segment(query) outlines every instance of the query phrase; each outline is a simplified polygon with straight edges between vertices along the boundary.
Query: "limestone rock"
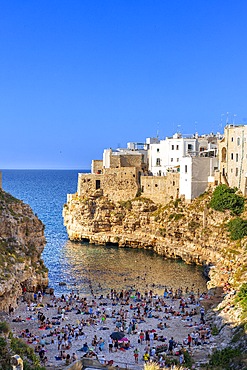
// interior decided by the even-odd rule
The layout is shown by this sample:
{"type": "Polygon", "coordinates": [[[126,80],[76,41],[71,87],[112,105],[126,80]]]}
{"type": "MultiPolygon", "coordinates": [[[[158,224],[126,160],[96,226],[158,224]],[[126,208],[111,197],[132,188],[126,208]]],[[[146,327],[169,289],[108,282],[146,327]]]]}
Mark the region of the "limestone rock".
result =
{"type": "Polygon", "coordinates": [[[24,287],[28,291],[33,291],[33,288],[39,287],[41,288],[48,285],[48,273],[41,258],[41,254],[44,248],[45,243],[44,230],[44,226],[40,220],[34,214],[29,206],[18,200],[0,189],[0,311],[6,311],[11,303],[15,307],[17,299],[21,294],[24,287]]]}

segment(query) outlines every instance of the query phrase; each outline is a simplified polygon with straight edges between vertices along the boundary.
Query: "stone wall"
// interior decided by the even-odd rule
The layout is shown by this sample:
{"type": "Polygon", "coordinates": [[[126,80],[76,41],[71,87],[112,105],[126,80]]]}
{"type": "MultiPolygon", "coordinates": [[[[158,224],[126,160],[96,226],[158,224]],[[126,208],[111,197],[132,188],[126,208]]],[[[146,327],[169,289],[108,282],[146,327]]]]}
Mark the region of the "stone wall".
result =
{"type": "Polygon", "coordinates": [[[118,154],[111,153],[110,156],[110,168],[132,167],[141,168],[142,164],[142,155],[138,153],[132,154],[116,153],[118,154]]]}
{"type": "Polygon", "coordinates": [[[142,164],[142,155],[140,154],[135,154],[131,155],[130,154],[126,155],[122,155],[120,156],[121,160],[121,167],[132,167],[141,168],[142,164]]]}
{"type": "Polygon", "coordinates": [[[93,174],[97,174],[102,173],[103,169],[103,160],[92,160],[91,169],[91,173],[93,174]]]}
{"type": "Polygon", "coordinates": [[[79,174],[78,181],[78,195],[83,197],[92,195],[96,191],[101,190],[102,195],[108,196],[111,200],[115,201],[126,200],[131,199],[135,197],[139,188],[139,180],[138,169],[131,167],[123,167],[118,169],[112,168],[104,169],[104,174],[79,174]]]}
{"type": "Polygon", "coordinates": [[[156,203],[164,204],[168,203],[171,199],[175,199],[178,197],[179,187],[179,173],[167,173],[167,176],[141,176],[141,187],[142,195],[150,199],[156,203]]]}

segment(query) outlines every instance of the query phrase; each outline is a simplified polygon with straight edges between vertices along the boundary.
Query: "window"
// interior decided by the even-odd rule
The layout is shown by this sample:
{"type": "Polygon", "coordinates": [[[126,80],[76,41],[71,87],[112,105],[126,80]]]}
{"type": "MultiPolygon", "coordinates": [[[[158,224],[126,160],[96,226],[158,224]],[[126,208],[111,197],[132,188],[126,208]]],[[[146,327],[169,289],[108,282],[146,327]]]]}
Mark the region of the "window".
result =
{"type": "Polygon", "coordinates": [[[187,173],[188,167],[187,169],[187,165],[185,165],[185,173],[187,173]]]}
{"type": "Polygon", "coordinates": [[[237,144],[239,147],[240,143],[240,138],[238,136],[237,140],[237,144]]]}
{"type": "Polygon", "coordinates": [[[236,153],[236,162],[238,162],[238,153],[236,153]]]}
{"type": "Polygon", "coordinates": [[[233,160],[233,153],[231,153],[231,160],[233,160]]]}
{"type": "Polygon", "coordinates": [[[172,150],[174,150],[174,145],[172,145],[172,150]]]}
{"type": "Polygon", "coordinates": [[[231,139],[232,143],[234,139],[233,140],[233,136],[231,139]]]}
{"type": "Polygon", "coordinates": [[[236,170],[235,175],[238,176],[238,168],[236,168],[236,170]]]}
{"type": "Polygon", "coordinates": [[[157,148],[157,152],[161,151],[159,150],[161,149],[157,148]]]}
{"type": "Polygon", "coordinates": [[[176,150],[179,150],[179,145],[176,145],[176,150]]]}
{"type": "Polygon", "coordinates": [[[160,162],[161,162],[159,157],[158,159],[157,157],[156,162],[156,166],[160,166],[160,162]]]}
{"type": "Polygon", "coordinates": [[[179,162],[179,158],[177,158],[177,162],[179,162]]]}
{"type": "Polygon", "coordinates": [[[99,189],[100,189],[100,180],[96,180],[96,190],[99,189]]]}
{"type": "Polygon", "coordinates": [[[188,151],[194,150],[193,149],[193,145],[192,144],[188,144],[188,151]]]}
{"type": "Polygon", "coordinates": [[[171,158],[171,162],[173,162],[173,158],[171,158]]]}
{"type": "Polygon", "coordinates": [[[223,147],[221,153],[222,158],[222,162],[226,162],[226,149],[227,148],[223,147]]]}

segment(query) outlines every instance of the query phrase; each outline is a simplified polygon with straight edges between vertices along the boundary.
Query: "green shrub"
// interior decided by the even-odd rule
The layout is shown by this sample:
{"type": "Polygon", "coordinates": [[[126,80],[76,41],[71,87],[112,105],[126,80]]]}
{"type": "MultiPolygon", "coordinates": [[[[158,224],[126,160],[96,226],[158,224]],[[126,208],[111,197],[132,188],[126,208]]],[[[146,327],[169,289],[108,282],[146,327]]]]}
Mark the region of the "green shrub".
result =
{"type": "Polygon", "coordinates": [[[219,330],[218,329],[214,324],[211,330],[211,334],[214,335],[214,336],[219,334],[219,330]]]}
{"type": "Polygon", "coordinates": [[[239,303],[243,311],[242,315],[244,319],[245,318],[247,314],[247,283],[243,283],[239,291],[236,296],[235,301],[239,303]]]}
{"type": "Polygon", "coordinates": [[[174,202],[174,206],[176,209],[181,201],[180,197],[179,199],[178,197],[174,202]]]}
{"type": "Polygon", "coordinates": [[[40,363],[39,358],[35,355],[34,349],[27,345],[23,340],[16,338],[12,337],[11,340],[11,349],[17,354],[21,356],[26,363],[25,369],[26,368],[28,363],[30,365],[30,369],[40,370],[44,368],[40,365],[40,363]]]}
{"type": "Polygon", "coordinates": [[[192,366],[192,358],[188,351],[186,350],[183,352],[184,356],[184,365],[189,368],[193,367],[192,366]]]}
{"type": "Polygon", "coordinates": [[[226,210],[231,210],[232,214],[239,215],[243,212],[244,208],[244,198],[241,196],[236,194],[237,188],[229,188],[227,185],[223,184],[217,187],[214,191],[210,202],[210,207],[214,209],[222,212],[226,210]]]}
{"type": "Polygon", "coordinates": [[[126,200],[128,201],[123,201],[119,202],[119,203],[122,208],[126,208],[127,210],[131,210],[132,208],[132,204],[131,200],[126,200]]]}
{"type": "Polygon", "coordinates": [[[10,332],[10,328],[8,323],[6,322],[0,322],[0,335],[2,332],[5,336],[6,335],[10,332]]]}
{"type": "Polygon", "coordinates": [[[245,332],[245,325],[242,323],[237,329],[237,330],[231,340],[232,343],[235,343],[239,341],[244,336],[245,332]]]}
{"type": "Polygon", "coordinates": [[[210,369],[221,369],[221,368],[226,370],[230,369],[233,362],[235,363],[235,359],[239,357],[241,353],[239,349],[235,349],[228,347],[222,350],[216,350],[212,355],[210,361],[209,360],[210,369]]]}
{"type": "Polygon", "coordinates": [[[247,220],[245,220],[239,217],[235,218],[228,222],[227,227],[227,228],[230,233],[230,238],[233,240],[237,240],[241,239],[245,236],[247,236],[247,220]]]}
{"type": "Polygon", "coordinates": [[[169,220],[173,220],[177,221],[183,217],[184,217],[184,214],[182,213],[173,213],[169,215],[169,220]]]}

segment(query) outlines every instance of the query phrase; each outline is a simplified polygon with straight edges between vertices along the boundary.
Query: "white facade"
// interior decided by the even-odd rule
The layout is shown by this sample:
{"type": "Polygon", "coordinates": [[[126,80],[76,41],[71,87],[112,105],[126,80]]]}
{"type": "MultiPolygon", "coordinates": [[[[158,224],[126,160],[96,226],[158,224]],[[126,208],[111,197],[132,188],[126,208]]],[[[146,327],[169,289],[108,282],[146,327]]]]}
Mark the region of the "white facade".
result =
{"type": "Polygon", "coordinates": [[[112,149],[105,149],[103,153],[103,168],[110,168],[110,157],[112,153],[112,149]]]}
{"type": "Polygon", "coordinates": [[[216,157],[196,157],[188,156],[181,159],[180,170],[180,196],[185,196],[185,200],[189,201],[197,197],[204,192],[207,188],[210,181],[211,183],[214,172],[218,167],[218,161],[216,157]]]}
{"type": "Polygon", "coordinates": [[[195,154],[198,150],[198,140],[195,138],[183,138],[180,134],[176,134],[171,138],[167,138],[164,140],[160,140],[159,143],[150,144],[149,153],[149,170],[153,175],[160,176],[165,176],[168,170],[175,170],[180,164],[181,158],[189,154],[191,155],[195,154]]]}

